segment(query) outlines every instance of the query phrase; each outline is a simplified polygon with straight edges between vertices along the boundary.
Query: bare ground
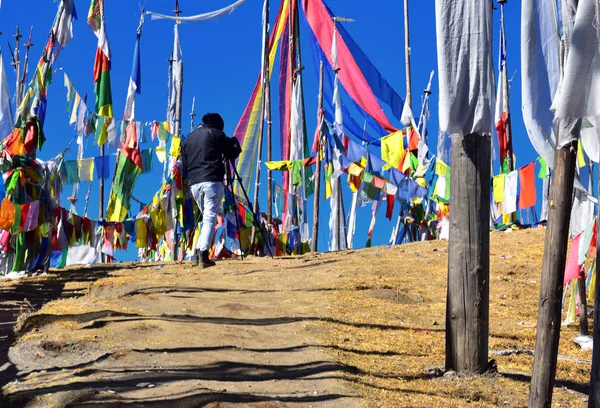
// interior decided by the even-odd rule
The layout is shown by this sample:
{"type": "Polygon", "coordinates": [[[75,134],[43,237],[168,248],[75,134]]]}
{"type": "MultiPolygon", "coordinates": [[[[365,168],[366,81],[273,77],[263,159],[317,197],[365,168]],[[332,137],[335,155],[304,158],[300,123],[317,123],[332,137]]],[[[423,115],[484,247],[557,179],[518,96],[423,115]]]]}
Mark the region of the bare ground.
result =
{"type": "MultiPolygon", "coordinates": [[[[196,407],[200,406],[305,407],[525,406],[533,358],[528,351],[534,347],[544,229],[492,234],[490,358],[496,360],[498,372],[475,377],[443,376],[447,244],[439,241],[290,258],[220,261],[217,267],[204,271],[188,266],[150,264],[62,271],[44,278],[0,284],[1,293],[14,293],[18,285],[54,289],[29,306],[8,311],[0,309],[0,318],[19,316],[16,341],[8,329],[3,344],[14,342],[7,355],[12,363],[0,369],[10,381],[2,389],[4,407],[109,407],[134,406],[196,407]],[[499,350],[517,350],[519,354],[496,356],[499,350]]],[[[572,342],[577,326],[563,328],[554,401],[556,406],[583,406],[587,398],[591,352],[579,350],[572,342]]],[[[0,330],[10,328],[10,320],[0,330]]]]}

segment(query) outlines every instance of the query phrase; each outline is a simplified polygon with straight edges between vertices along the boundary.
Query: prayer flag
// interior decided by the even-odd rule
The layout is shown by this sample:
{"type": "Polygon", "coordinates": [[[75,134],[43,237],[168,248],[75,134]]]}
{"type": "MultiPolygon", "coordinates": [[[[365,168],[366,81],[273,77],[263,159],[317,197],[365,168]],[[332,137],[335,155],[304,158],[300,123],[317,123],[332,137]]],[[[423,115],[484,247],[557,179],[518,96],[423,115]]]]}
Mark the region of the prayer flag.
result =
{"type": "Polygon", "coordinates": [[[110,72],[110,62],[111,56],[105,24],[104,13],[104,0],[91,0],[88,16],[88,24],[94,33],[98,38],[98,45],[94,65],[94,91],[96,98],[95,110],[99,115],[104,116],[113,117],[110,72]]]}
{"type": "Polygon", "coordinates": [[[9,87],[1,51],[0,53],[0,137],[4,138],[10,135],[14,124],[11,104],[9,87]]]}
{"type": "Polygon", "coordinates": [[[395,168],[398,168],[400,164],[405,152],[404,147],[402,130],[396,132],[382,138],[381,139],[381,154],[382,159],[395,168]]]}
{"type": "Polygon", "coordinates": [[[517,200],[518,178],[518,171],[512,171],[506,175],[505,180],[504,196],[503,207],[503,214],[511,214],[517,211],[517,200]]]}
{"type": "Polygon", "coordinates": [[[540,165],[540,169],[538,173],[537,177],[541,179],[546,179],[547,175],[547,164],[545,160],[541,157],[540,157],[539,161],[540,165]]]}
{"type": "Polygon", "coordinates": [[[505,192],[504,191],[506,174],[500,174],[497,176],[493,177],[492,181],[493,187],[493,197],[495,202],[498,203],[503,203],[504,199],[505,192]]]}
{"type": "Polygon", "coordinates": [[[141,31],[138,31],[134,51],[133,63],[126,100],[124,119],[127,120],[134,120],[135,116],[135,100],[136,94],[141,94],[141,74],[140,53],[141,31]]]}
{"type": "Polygon", "coordinates": [[[77,160],[72,160],[70,161],[66,161],[65,164],[66,176],[67,176],[66,180],[66,184],[74,184],[79,182],[79,172],[77,160]]]}
{"type": "Polygon", "coordinates": [[[551,110],[552,101],[556,94],[560,79],[560,61],[561,39],[557,31],[557,11],[555,2],[544,0],[521,0],[521,55],[522,111],[526,129],[532,144],[537,152],[548,163],[552,166],[554,155],[554,149],[556,137],[554,133],[554,116],[551,110]]]}
{"type": "Polygon", "coordinates": [[[152,165],[152,159],[153,149],[149,148],[151,149],[146,149],[141,152],[142,155],[143,173],[147,173],[151,172],[153,166],[152,165]]]}
{"type": "Polygon", "coordinates": [[[580,233],[573,239],[570,250],[565,271],[564,281],[564,285],[565,285],[572,280],[580,277],[580,272],[581,268],[579,262],[579,252],[580,242],[584,233],[580,233]]]}
{"type": "MultiPolygon", "coordinates": [[[[600,50],[598,26],[598,6],[596,0],[579,0],[573,28],[571,44],[568,48],[563,78],[557,95],[553,103],[557,118],[580,118],[597,116],[600,112],[600,70],[598,62],[600,58],[600,50]]],[[[570,134],[566,132],[560,132],[559,146],[563,146],[570,141],[570,134]]]]}
{"type": "Polygon", "coordinates": [[[130,201],[135,183],[141,172],[143,170],[125,155],[120,153],[118,156],[118,161],[114,178],[114,182],[111,191],[106,217],[107,221],[124,221],[130,208],[130,201]]]}
{"type": "Polygon", "coordinates": [[[533,162],[518,170],[519,174],[520,189],[519,200],[519,209],[524,209],[529,208],[536,205],[535,171],[535,162],[533,162]]]}
{"type": "Polygon", "coordinates": [[[492,126],[493,71],[492,46],[492,3],[488,1],[458,0],[435,0],[439,83],[439,119],[441,131],[447,132],[451,135],[490,134],[492,126]]]}
{"type": "Polygon", "coordinates": [[[0,229],[10,231],[14,222],[15,216],[15,206],[10,199],[6,198],[2,200],[0,207],[0,229]]]}
{"type": "Polygon", "coordinates": [[[89,182],[93,181],[94,167],[94,158],[83,159],[77,160],[77,164],[79,177],[79,182],[89,182]]]}

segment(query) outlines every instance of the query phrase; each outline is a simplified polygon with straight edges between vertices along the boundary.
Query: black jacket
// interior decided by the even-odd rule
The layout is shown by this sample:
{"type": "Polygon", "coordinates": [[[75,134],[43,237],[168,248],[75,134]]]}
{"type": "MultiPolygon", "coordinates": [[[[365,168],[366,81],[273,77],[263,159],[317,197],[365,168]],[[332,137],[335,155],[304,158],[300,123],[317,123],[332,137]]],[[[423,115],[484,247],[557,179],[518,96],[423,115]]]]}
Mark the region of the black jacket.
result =
{"type": "Polygon", "coordinates": [[[181,146],[181,154],[184,171],[187,172],[188,184],[191,186],[203,182],[216,182],[223,181],[225,173],[225,169],[223,161],[223,156],[231,160],[235,160],[241,152],[241,148],[236,138],[228,138],[221,130],[201,126],[186,137],[181,146]]]}

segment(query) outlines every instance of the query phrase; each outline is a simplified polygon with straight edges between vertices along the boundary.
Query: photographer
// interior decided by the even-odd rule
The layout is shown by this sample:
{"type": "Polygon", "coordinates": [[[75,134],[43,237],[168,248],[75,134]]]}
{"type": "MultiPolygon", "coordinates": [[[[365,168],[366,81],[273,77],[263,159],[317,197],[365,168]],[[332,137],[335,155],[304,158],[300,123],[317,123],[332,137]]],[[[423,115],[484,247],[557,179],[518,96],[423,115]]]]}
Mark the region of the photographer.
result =
{"type": "Polygon", "coordinates": [[[203,124],[185,138],[181,147],[181,154],[184,171],[187,175],[188,182],[193,196],[202,214],[203,220],[199,238],[194,253],[192,265],[204,268],[216,265],[213,261],[209,259],[209,250],[213,237],[217,214],[221,211],[224,188],[225,165],[223,159],[235,160],[241,152],[241,147],[236,139],[227,137],[223,131],[224,127],[224,121],[218,113],[208,113],[202,117],[203,124]]]}

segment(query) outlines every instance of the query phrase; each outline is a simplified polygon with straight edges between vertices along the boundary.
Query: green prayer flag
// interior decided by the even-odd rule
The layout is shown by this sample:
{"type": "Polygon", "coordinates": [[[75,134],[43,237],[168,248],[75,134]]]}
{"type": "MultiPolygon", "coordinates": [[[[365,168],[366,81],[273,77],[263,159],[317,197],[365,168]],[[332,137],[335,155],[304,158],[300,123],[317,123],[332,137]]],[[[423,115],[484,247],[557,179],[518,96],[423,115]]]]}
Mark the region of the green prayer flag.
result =
{"type": "Polygon", "coordinates": [[[544,159],[540,157],[539,160],[540,166],[541,166],[539,171],[538,174],[538,178],[543,179],[545,179],[547,174],[547,164],[544,159]]]}

